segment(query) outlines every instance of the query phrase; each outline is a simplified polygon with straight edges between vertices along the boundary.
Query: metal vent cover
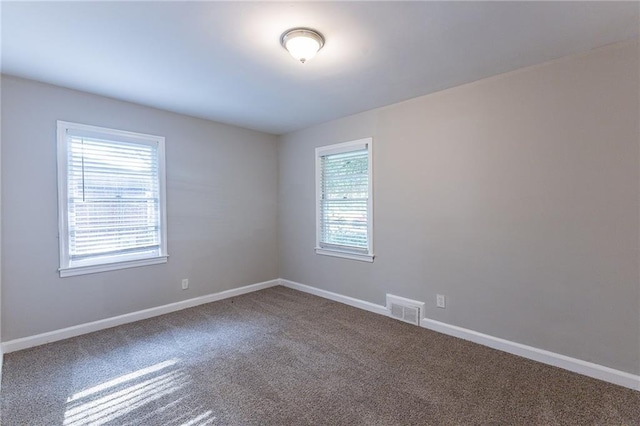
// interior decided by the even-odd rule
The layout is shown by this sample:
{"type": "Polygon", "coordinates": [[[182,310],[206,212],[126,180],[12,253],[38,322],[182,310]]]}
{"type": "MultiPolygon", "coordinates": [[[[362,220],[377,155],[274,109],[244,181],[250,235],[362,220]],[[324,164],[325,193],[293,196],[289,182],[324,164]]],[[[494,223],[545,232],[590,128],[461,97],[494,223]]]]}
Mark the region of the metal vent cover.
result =
{"type": "Polygon", "coordinates": [[[420,321],[422,317],[422,313],[424,309],[424,303],[417,301],[408,299],[393,295],[387,294],[387,308],[391,317],[416,325],[420,325],[420,321]]]}

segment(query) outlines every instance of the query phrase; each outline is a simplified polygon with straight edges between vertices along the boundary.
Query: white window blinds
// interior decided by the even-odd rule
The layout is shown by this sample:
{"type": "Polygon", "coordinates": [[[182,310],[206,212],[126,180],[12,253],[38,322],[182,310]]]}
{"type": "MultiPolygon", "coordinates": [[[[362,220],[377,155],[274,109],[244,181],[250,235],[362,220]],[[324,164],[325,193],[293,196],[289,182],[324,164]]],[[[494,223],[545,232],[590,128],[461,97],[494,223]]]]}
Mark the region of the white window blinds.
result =
{"type": "Polygon", "coordinates": [[[112,134],[66,128],[64,132],[64,145],[66,169],[65,198],[63,225],[65,242],[61,257],[61,269],[151,258],[164,256],[163,242],[163,211],[161,180],[161,145],[159,141],[126,137],[116,133],[112,134]]]}
{"type": "Polygon", "coordinates": [[[328,250],[367,255],[371,255],[371,191],[370,142],[355,141],[355,142],[321,148],[317,149],[318,173],[318,237],[317,248],[328,250]]]}

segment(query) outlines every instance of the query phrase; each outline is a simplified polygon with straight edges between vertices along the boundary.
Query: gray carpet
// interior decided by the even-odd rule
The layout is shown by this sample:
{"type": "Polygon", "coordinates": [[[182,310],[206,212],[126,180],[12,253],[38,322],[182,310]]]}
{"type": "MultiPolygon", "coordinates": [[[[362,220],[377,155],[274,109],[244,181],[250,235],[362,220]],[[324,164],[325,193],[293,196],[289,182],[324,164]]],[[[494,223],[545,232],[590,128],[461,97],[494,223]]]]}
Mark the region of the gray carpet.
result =
{"type": "Polygon", "coordinates": [[[406,425],[511,424],[640,425],[640,393],[511,355],[283,287],[274,288],[6,355],[2,383],[2,425],[253,425],[406,425]]]}

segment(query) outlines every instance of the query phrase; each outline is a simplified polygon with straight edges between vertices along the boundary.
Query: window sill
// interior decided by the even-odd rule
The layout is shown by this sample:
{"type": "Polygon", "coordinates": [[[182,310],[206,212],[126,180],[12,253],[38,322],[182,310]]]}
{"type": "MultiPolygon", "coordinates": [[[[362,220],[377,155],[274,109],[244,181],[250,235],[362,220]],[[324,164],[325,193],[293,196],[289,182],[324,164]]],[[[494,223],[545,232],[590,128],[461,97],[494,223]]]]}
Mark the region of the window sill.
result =
{"type": "Polygon", "coordinates": [[[363,254],[348,252],[327,249],[325,248],[315,248],[316,255],[317,254],[331,256],[360,261],[372,263],[374,260],[375,255],[371,254],[363,254]]]}
{"type": "Polygon", "coordinates": [[[160,256],[151,258],[126,261],[103,264],[71,267],[67,268],[59,268],[60,278],[80,275],[96,273],[129,268],[166,263],[169,256],[160,256]]]}

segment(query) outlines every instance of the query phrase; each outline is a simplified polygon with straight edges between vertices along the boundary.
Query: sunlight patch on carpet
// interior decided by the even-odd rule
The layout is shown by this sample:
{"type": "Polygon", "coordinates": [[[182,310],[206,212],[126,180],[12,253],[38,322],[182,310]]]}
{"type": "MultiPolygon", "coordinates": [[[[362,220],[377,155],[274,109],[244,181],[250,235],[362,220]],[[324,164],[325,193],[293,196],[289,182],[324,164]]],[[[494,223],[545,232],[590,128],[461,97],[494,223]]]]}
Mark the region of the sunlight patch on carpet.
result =
{"type": "Polygon", "coordinates": [[[185,423],[184,423],[180,426],[204,426],[208,424],[209,424],[215,420],[215,417],[211,417],[212,413],[212,411],[210,410],[206,412],[185,423]]]}
{"type": "Polygon", "coordinates": [[[131,413],[136,410],[161,398],[169,395],[181,389],[189,382],[188,376],[174,367],[178,359],[172,359],[136,371],[105,382],[72,395],[67,401],[64,422],[64,426],[100,425],[131,413]]]}

